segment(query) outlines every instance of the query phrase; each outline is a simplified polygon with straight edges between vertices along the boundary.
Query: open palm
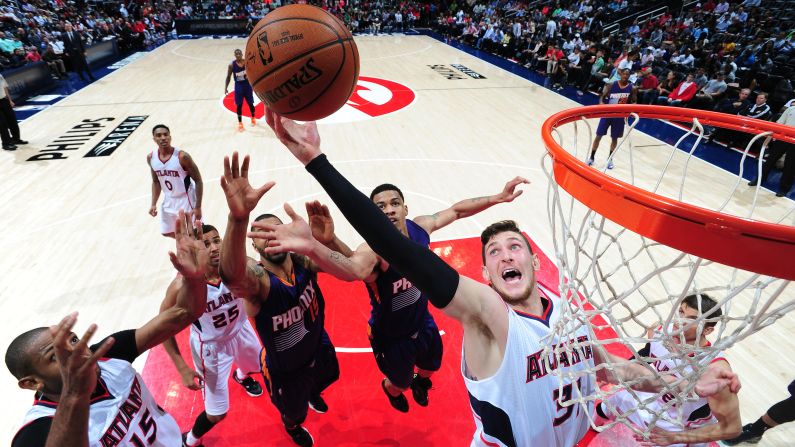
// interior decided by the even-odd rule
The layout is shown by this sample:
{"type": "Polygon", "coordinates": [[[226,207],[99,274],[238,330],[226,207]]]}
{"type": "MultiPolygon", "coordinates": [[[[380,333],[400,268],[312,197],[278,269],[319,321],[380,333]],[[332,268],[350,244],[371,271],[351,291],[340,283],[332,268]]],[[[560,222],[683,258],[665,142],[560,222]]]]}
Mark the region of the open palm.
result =
{"type": "Polygon", "coordinates": [[[334,229],[334,223],[327,206],[322,204],[318,201],[306,203],[307,214],[312,236],[321,243],[326,245],[332,242],[335,236],[334,229]]]}
{"type": "Polygon", "coordinates": [[[176,248],[176,252],[169,252],[171,261],[175,268],[186,278],[192,279],[199,278],[204,278],[209,260],[209,254],[202,239],[202,232],[201,223],[197,221],[195,230],[188,217],[183,210],[180,210],[177,224],[175,230],[176,248]]]}
{"type": "Polygon", "coordinates": [[[253,238],[265,239],[270,242],[264,251],[267,253],[292,252],[305,255],[310,253],[315,243],[309,224],[301,216],[297,215],[290,205],[285,203],[284,208],[286,213],[291,219],[290,224],[270,224],[263,221],[254,222],[251,226],[262,231],[254,231],[248,234],[253,238]]]}
{"type": "Polygon", "coordinates": [[[232,156],[231,163],[229,157],[224,157],[224,174],[221,180],[221,185],[226,197],[231,214],[237,219],[247,218],[251,212],[256,206],[263,195],[276,184],[272,181],[267,183],[258,189],[253,188],[248,180],[249,156],[245,156],[240,167],[238,153],[234,152],[232,156]]]}

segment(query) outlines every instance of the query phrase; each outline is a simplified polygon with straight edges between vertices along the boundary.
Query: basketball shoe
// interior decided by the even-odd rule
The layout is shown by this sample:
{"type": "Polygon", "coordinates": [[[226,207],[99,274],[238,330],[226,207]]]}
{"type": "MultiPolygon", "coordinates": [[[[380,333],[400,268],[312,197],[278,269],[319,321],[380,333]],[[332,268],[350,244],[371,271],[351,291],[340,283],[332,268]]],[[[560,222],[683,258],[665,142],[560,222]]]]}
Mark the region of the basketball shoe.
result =
{"type": "Polygon", "coordinates": [[[428,392],[432,386],[432,381],[428,378],[423,377],[415,373],[412,382],[410,386],[412,391],[412,395],[415,401],[420,405],[424,407],[428,405],[428,392]]]}
{"type": "Polygon", "coordinates": [[[257,397],[262,395],[263,391],[261,385],[255,380],[252,377],[248,376],[241,380],[237,378],[237,373],[233,372],[232,377],[233,375],[234,380],[243,387],[248,395],[252,397],[257,397]]]}
{"type": "Polygon", "coordinates": [[[382,389],[385,395],[387,396],[392,407],[401,412],[407,413],[409,410],[408,400],[406,398],[402,393],[397,396],[392,396],[388,391],[386,387],[386,378],[384,378],[382,382],[382,389]]]}
{"type": "Polygon", "coordinates": [[[192,446],[187,443],[187,438],[188,432],[186,432],[182,434],[182,447],[204,447],[203,444],[202,445],[200,441],[199,443],[192,446]]]}
{"type": "Polygon", "coordinates": [[[320,414],[325,414],[328,410],[328,406],[320,394],[314,396],[310,396],[308,403],[310,408],[314,411],[320,414]]]}
{"type": "Polygon", "coordinates": [[[244,127],[242,123],[243,122],[238,122],[238,126],[237,127],[238,131],[242,132],[243,130],[244,132],[244,127]]]}
{"type": "Polygon", "coordinates": [[[310,447],[314,445],[314,440],[310,433],[301,425],[296,426],[291,428],[285,426],[286,431],[290,436],[294,443],[302,447],[310,447]]]}
{"type": "Polygon", "coordinates": [[[737,445],[743,443],[755,444],[759,442],[762,438],[762,434],[757,434],[752,431],[752,424],[749,423],[742,427],[742,431],[740,435],[734,438],[720,441],[722,445],[732,446],[737,445]]]}
{"type": "Polygon", "coordinates": [[[252,127],[256,126],[256,119],[253,117],[252,117],[250,122],[252,127]]]}

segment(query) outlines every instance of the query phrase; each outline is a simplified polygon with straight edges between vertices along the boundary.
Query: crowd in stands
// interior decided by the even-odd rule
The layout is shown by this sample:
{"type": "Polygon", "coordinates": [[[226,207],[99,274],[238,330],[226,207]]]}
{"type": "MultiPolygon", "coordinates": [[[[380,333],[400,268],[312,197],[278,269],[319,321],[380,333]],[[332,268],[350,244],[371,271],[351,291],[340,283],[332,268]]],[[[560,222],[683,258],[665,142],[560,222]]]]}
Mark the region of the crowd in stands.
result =
{"type": "Polygon", "coordinates": [[[587,91],[598,92],[606,85],[618,79],[618,69],[628,68],[631,72],[630,80],[638,87],[638,102],[644,103],[717,110],[765,119],[773,118],[793,96],[793,74],[795,70],[795,10],[784,0],[703,0],[679,11],[665,11],[641,21],[635,20],[620,27],[611,35],[604,28],[617,17],[631,17],[633,6],[624,0],[582,0],[537,3],[532,6],[512,0],[489,3],[477,2],[470,7],[465,3],[445,11],[437,18],[436,27],[441,33],[477,49],[507,58],[545,75],[550,87],[560,90],[569,85],[581,94],[587,91]]]}

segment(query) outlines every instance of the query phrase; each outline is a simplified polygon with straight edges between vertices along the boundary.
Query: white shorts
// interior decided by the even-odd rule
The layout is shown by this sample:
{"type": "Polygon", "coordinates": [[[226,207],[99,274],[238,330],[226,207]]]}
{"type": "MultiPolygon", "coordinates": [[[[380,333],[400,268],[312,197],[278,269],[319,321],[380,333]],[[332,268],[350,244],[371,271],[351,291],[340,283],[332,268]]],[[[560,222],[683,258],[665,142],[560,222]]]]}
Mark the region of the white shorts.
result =
{"type": "Polygon", "coordinates": [[[160,221],[160,226],[161,234],[165,234],[174,233],[179,211],[182,210],[187,213],[193,211],[196,202],[195,191],[192,187],[186,196],[182,196],[177,198],[165,198],[162,203],[159,211],[160,221]]]}
{"type": "MultiPolygon", "coordinates": [[[[639,408],[639,402],[627,390],[622,390],[608,398],[609,403],[615,406],[615,411],[626,415],[627,420],[644,431],[647,427],[648,428],[650,422],[654,419],[654,415],[650,410],[639,408]]],[[[654,422],[654,426],[667,431],[675,432],[682,431],[682,427],[667,420],[661,418],[654,422]]],[[[709,447],[712,443],[671,444],[669,447],[709,447]]],[[[706,423],[694,424],[689,426],[685,422],[685,430],[691,430],[710,423],[706,423]]],[[[615,415],[610,413],[614,410],[605,404],[607,416],[614,420],[615,415]]],[[[646,398],[652,395],[648,393],[636,392],[642,398],[646,398]]],[[[654,402],[646,405],[654,406],[654,402]]]]}
{"type": "Polygon", "coordinates": [[[192,330],[190,340],[193,361],[197,372],[202,375],[204,384],[203,391],[205,410],[207,414],[216,416],[226,414],[229,409],[229,382],[233,362],[245,373],[253,373],[261,371],[260,359],[261,347],[260,341],[249,321],[246,319],[240,329],[234,337],[220,341],[201,342],[192,330]]]}

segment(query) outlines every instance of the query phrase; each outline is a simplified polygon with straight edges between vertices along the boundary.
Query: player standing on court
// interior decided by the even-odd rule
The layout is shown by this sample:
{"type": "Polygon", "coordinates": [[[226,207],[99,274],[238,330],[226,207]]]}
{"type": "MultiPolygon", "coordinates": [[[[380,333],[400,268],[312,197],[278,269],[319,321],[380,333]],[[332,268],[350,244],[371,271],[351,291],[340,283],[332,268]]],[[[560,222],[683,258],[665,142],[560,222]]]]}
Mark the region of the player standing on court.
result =
{"type": "MultiPolygon", "coordinates": [[[[230,211],[228,223],[221,250],[220,273],[225,284],[238,296],[246,297],[253,307],[255,326],[264,346],[263,375],[273,404],[278,409],[287,432],[296,444],[303,447],[313,446],[314,439],[303,425],[309,407],[320,414],[329,410],[320,393],[339,378],[339,367],[334,347],[324,328],[325,302],[317,283],[318,267],[305,257],[283,251],[264,253],[269,242],[258,239],[252,244],[261,257],[259,262],[245,256],[245,245],[249,216],[261,197],[275,184],[271,182],[256,190],[251,187],[247,178],[249,158],[245,157],[241,167],[236,152],[230,162],[226,157],[222,185],[230,211]]],[[[256,219],[273,224],[282,224],[276,216],[265,214],[256,219]]]]}
{"type": "MultiPolygon", "coordinates": [[[[459,274],[427,248],[404,237],[378,208],[340,174],[319,150],[320,140],[315,123],[298,124],[291,120],[277,116],[266,108],[266,119],[280,140],[319,182],[357,231],[374,250],[428,296],[429,302],[463,325],[462,370],[477,428],[471,445],[530,446],[573,446],[588,431],[588,419],[578,405],[563,406],[559,403],[578,396],[592,395],[596,386],[594,374],[561,383],[561,378],[576,376],[578,371],[594,369],[594,363],[612,362],[613,369],[599,368],[600,378],[608,382],[635,381],[634,389],[658,393],[674,377],[658,380],[643,367],[612,355],[589,341],[588,331],[582,326],[576,340],[548,339],[561,307],[567,304],[537,284],[535,277],[538,261],[524,236],[511,220],[491,224],[481,235],[484,279],[491,284],[482,284],[459,274]],[[571,356],[563,352],[548,359],[540,357],[549,345],[570,344],[571,356]],[[558,374],[549,374],[552,368],[568,370],[558,374]]],[[[734,393],[740,388],[735,374],[723,370],[708,369],[695,386],[700,396],[712,395],[729,385],[734,393]]],[[[306,250],[305,244],[280,232],[283,228],[255,223],[256,228],[266,230],[249,233],[252,237],[267,239],[272,246],[265,249],[266,254],[276,250],[306,250]]]]}
{"type": "MultiPolygon", "coordinates": [[[[605,86],[599,100],[599,104],[621,104],[636,103],[637,89],[629,80],[630,70],[627,68],[619,69],[620,79],[610,84],[605,86]]],[[[590,156],[587,162],[589,166],[593,165],[595,155],[602,137],[607,134],[607,129],[611,128],[611,136],[610,153],[607,168],[614,169],[614,163],[611,157],[616,148],[618,139],[623,135],[625,118],[617,117],[615,118],[601,118],[596,131],[596,136],[592,145],[590,156]]]]}
{"type": "MultiPolygon", "coordinates": [[[[203,242],[209,253],[209,261],[205,277],[207,292],[205,313],[190,326],[190,344],[194,367],[190,367],[182,357],[174,337],[171,337],[162,344],[175,365],[185,386],[193,390],[200,390],[202,385],[195,383],[198,378],[203,385],[203,394],[205,410],[197,417],[191,431],[182,435],[185,446],[197,446],[204,435],[225,417],[229,409],[229,398],[228,381],[233,361],[238,367],[234,374],[234,380],[242,386],[250,396],[255,397],[262,395],[262,387],[248,374],[261,372],[260,357],[261,345],[247,317],[243,299],[236,296],[222,283],[219,273],[221,238],[216,228],[205,224],[202,228],[203,242]]],[[[175,279],[169,287],[161,307],[161,312],[173,307],[182,283],[175,279]]]]}
{"type": "Polygon", "coordinates": [[[245,67],[245,62],[241,49],[236,49],[234,52],[235,59],[229,64],[225,84],[225,94],[228,94],[228,86],[231,78],[234,76],[234,91],[237,117],[238,121],[238,130],[243,132],[244,128],[242,122],[242,109],[244,99],[248,105],[251,116],[251,127],[256,125],[253,91],[246,74],[245,67]]]}
{"type": "MultiPolygon", "coordinates": [[[[317,243],[307,255],[325,271],[341,279],[349,281],[358,280],[364,281],[370,298],[371,314],[368,324],[368,334],[377,365],[385,377],[381,385],[392,407],[402,412],[408,412],[409,404],[403,392],[411,387],[413,399],[421,406],[427,406],[432,374],[441,367],[443,347],[438,327],[428,309],[426,296],[401,274],[382,259],[365,243],[360,245],[354,253],[339,243],[333,232],[333,223],[326,226],[332,228],[324,233],[322,242],[315,241],[306,223],[287,207],[293,223],[287,227],[299,227],[297,236],[306,238],[307,243],[317,243]],[[333,257],[333,249],[347,257],[349,262],[338,262],[333,257]]],[[[469,217],[500,203],[511,202],[523,192],[515,187],[528,181],[518,176],[507,183],[502,191],[498,194],[459,201],[449,208],[430,215],[418,216],[413,220],[407,218],[408,211],[402,191],[393,184],[382,184],[372,191],[370,198],[403,235],[427,248],[430,234],[462,218],[469,217]]],[[[306,205],[310,221],[331,220],[327,207],[315,202],[306,205]]]]}
{"type": "Polygon", "coordinates": [[[194,219],[201,220],[202,216],[201,207],[203,192],[203,184],[200,172],[189,154],[172,146],[171,141],[170,129],[163,124],[158,124],[152,129],[153,139],[158,147],[147,155],[147,162],[150,167],[152,177],[150,215],[154,217],[158,215],[157,202],[162,189],[164,196],[160,212],[160,227],[162,235],[173,238],[178,211],[182,210],[188,213],[192,213],[194,219]]]}
{"type": "Polygon", "coordinates": [[[200,317],[206,305],[205,271],[208,261],[200,227],[194,231],[183,211],[179,212],[179,225],[175,228],[176,254],[170,253],[171,262],[180,274],[177,280],[181,285],[176,293],[174,306],[159,314],[138,329],[121,331],[88,348],[87,344],[97,327],[92,324],[81,340],[71,330],[76,321],[76,313],[65,317],[57,327],[40,327],[21,334],[12,341],[6,353],[5,362],[21,388],[35,391],[35,401],[25,417],[25,425],[17,432],[11,447],[42,447],[46,445],[63,447],[108,445],[173,447],[181,444],[180,430],[175,420],[159,407],[140,376],[131,364],[139,355],[178,333],[200,317]],[[95,379],[87,380],[85,369],[77,369],[75,363],[88,365],[95,379]],[[77,384],[68,373],[82,376],[77,384]]]}

